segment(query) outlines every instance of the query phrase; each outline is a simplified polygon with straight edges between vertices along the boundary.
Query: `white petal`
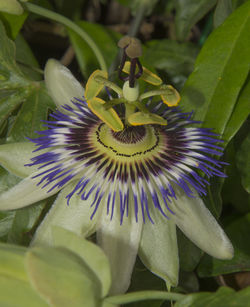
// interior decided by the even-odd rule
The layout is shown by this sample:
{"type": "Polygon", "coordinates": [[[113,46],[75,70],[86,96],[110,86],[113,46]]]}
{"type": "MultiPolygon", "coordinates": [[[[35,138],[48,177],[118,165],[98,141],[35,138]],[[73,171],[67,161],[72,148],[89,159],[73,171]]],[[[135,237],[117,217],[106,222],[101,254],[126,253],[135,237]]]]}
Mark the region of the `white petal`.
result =
{"type": "Polygon", "coordinates": [[[49,245],[53,245],[52,227],[57,226],[62,227],[75,233],[86,237],[92,234],[96,229],[96,225],[99,215],[101,214],[102,208],[100,207],[92,220],[90,218],[93,210],[90,206],[93,200],[92,198],[86,201],[81,200],[80,196],[74,195],[71,199],[68,206],[66,196],[73,190],[76,183],[72,182],[60,192],[57,198],[52,207],[45,217],[43,221],[36,231],[32,244],[32,245],[45,244],[49,245]]]}
{"type": "Polygon", "coordinates": [[[173,219],[177,225],[190,240],[194,243],[200,248],[208,254],[216,258],[221,259],[231,259],[233,256],[233,246],[224,232],[210,212],[205,206],[201,198],[194,192],[195,197],[193,198],[188,197],[183,191],[179,189],[175,189],[177,196],[177,200],[172,201],[174,204],[172,208],[176,214],[173,215],[173,219]]]}
{"type": "MultiPolygon", "coordinates": [[[[21,181],[16,185],[4,193],[0,194],[0,210],[12,210],[21,208],[32,204],[36,202],[49,197],[57,193],[61,189],[55,188],[50,192],[46,192],[50,189],[50,185],[44,189],[40,186],[37,186],[37,184],[40,180],[40,178],[31,178],[39,172],[36,172],[21,181]]],[[[56,182],[51,183],[54,185],[56,182]]]]}
{"type": "Polygon", "coordinates": [[[21,142],[19,143],[15,143],[0,145],[0,164],[6,169],[10,172],[19,177],[25,178],[26,177],[30,175],[37,170],[37,166],[23,166],[26,164],[31,163],[31,158],[37,155],[37,153],[33,153],[32,151],[36,149],[35,145],[30,142],[21,142]]]}
{"type": "MultiPolygon", "coordinates": [[[[176,233],[176,228],[175,224],[172,219],[168,219],[163,216],[158,210],[153,210],[149,211],[154,222],[154,225],[148,220],[143,226],[141,242],[140,241],[139,255],[142,261],[147,268],[155,274],[160,277],[164,279],[168,285],[174,286],[178,285],[179,263],[178,249],[176,233]]],[[[165,205],[161,203],[162,207],[165,205]]]]}
{"type": "Polygon", "coordinates": [[[65,104],[70,104],[70,102],[74,97],[78,98],[82,98],[84,94],[84,90],[80,83],[76,80],[72,74],[69,69],[64,66],[59,62],[53,59],[49,59],[46,64],[44,73],[45,79],[45,83],[49,93],[52,98],[57,106],[59,107],[65,104]]]}
{"type": "Polygon", "coordinates": [[[118,206],[114,209],[114,216],[110,222],[110,216],[106,215],[102,216],[100,227],[97,231],[97,241],[104,251],[110,262],[112,278],[112,283],[110,291],[110,294],[118,294],[126,292],[130,284],[131,276],[136,258],[142,229],[142,218],[136,223],[134,216],[128,217],[124,217],[122,226],[120,223],[120,216],[118,206]]]}

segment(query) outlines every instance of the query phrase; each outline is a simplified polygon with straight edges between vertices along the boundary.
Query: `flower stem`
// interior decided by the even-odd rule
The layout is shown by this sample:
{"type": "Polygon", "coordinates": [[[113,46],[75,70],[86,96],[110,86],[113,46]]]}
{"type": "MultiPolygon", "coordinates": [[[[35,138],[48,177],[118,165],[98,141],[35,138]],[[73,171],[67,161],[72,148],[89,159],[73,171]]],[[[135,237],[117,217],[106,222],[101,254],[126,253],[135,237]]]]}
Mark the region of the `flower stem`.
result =
{"type": "Polygon", "coordinates": [[[162,300],[172,300],[177,301],[184,298],[186,296],[185,295],[177,293],[173,293],[164,291],[137,291],[139,292],[126,293],[128,294],[112,296],[105,299],[105,303],[106,302],[113,304],[127,304],[139,301],[150,300],[157,299],[162,300]]]}
{"type": "Polygon", "coordinates": [[[89,46],[93,51],[99,63],[101,69],[107,71],[107,66],[105,61],[101,52],[95,43],[92,39],[83,29],[66,17],[54,12],[36,5],[31,3],[25,3],[24,6],[28,11],[39,15],[50,19],[60,23],[67,27],[71,29],[79,35],[89,46]]]}

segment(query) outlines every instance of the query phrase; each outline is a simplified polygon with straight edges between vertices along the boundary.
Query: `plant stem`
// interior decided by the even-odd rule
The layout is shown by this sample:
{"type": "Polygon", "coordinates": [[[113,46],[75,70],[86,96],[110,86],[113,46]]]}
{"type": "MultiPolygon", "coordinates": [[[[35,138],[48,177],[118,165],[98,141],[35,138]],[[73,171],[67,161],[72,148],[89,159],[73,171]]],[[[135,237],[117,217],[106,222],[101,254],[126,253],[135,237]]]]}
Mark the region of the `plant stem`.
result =
{"type": "Polygon", "coordinates": [[[83,29],[66,17],[54,12],[36,5],[31,3],[25,3],[24,6],[28,11],[39,15],[50,19],[60,23],[67,27],[71,29],[79,35],[89,46],[93,51],[99,63],[101,69],[107,71],[107,66],[105,61],[101,52],[95,43],[92,39],[83,29]]]}
{"type": "Polygon", "coordinates": [[[173,293],[164,291],[137,291],[139,292],[126,293],[128,294],[112,296],[105,299],[105,303],[106,302],[113,304],[127,304],[139,301],[150,300],[156,299],[163,300],[172,300],[177,301],[185,297],[185,295],[177,293],[173,293]]]}

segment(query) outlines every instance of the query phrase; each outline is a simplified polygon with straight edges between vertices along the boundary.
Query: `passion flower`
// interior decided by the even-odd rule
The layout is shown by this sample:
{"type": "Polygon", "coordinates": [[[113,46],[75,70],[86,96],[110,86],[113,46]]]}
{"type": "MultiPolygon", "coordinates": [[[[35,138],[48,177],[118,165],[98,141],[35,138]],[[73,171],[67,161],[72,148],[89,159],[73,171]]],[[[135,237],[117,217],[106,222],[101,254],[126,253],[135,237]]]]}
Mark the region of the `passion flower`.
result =
{"type": "MultiPolygon", "coordinates": [[[[233,247],[218,223],[203,203],[201,197],[206,194],[206,187],[209,183],[207,179],[213,176],[225,177],[222,170],[224,163],[214,158],[222,156],[223,148],[216,144],[221,141],[210,129],[194,127],[191,113],[182,113],[178,107],[179,95],[170,85],[162,85],[161,79],[141,66],[137,57],[131,57],[131,63],[125,62],[130,39],[120,44],[125,51],[119,75],[126,81],[123,90],[107,79],[107,73],[100,71],[93,72],[87,83],[85,92],[69,70],[54,60],[49,60],[45,69],[45,81],[48,89],[58,108],[46,122],[47,130],[38,132],[40,136],[31,140],[36,146],[33,153],[34,146],[30,143],[12,144],[0,146],[0,160],[3,166],[20,176],[27,177],[13,188],[0,195],[0,210],[8,210],[23,207],[61,191],[52,207],[35,234],[33,244],[53,244],[53,227],[58,226],[64,227],[86,237],[97,230],[97,241],[103,248],[110,260],[113,280],[111,293],[120,293],[127,290],[137,252],[145,264],[150,270],[164,279],[170,285],[176,285],[178,281],[178,253],[175,224],[179,227],[189,239],[211,256],[221,259],[230,259],[233,255],[233,247]],[[140,94],[137,82],[138,77],[159,88],[140,94]],[[112,98],[108,90],[108,100],[97,97],[105,86],[119,94],[117,98],[112,98]],[[27,166],[18,166],[17,162],[13,168],[13,155],[18,150],[18,158],[27,166]],[[157,95],[161,97],[157,104],[149,100],[144,104],[142,100],[157,95]],[[128,78],[121,75],[128,72],[128,78]]],[[[138,45],[136,40],[132,45],[138,45]]]]}

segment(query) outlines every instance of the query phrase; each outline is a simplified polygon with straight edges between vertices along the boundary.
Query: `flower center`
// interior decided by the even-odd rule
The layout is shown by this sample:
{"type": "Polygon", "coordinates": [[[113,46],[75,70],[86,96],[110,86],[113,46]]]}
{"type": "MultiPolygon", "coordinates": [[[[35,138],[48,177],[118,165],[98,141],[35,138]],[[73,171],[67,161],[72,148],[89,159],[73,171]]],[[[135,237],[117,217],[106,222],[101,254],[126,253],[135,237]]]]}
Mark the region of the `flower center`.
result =
{"type": "Polygon", "coordinates": [[[98,149],[107,153],[112,156],[129,157],[133,157],[142,155],[146,155],[155,150],[159,143],[160,139],[159,133],[157,128],[149,125],[145,126],[132,126],[126,127],[123,131],[119,132],[115,132],[106,125],[102,123],[98,127],[95,132],[93,140],[98,149]]]}
{"type": "Polygon", "coordinates": [[[122,143],[129,144],[133,144],[142,141],[146,134],[146,130],[144,126],[133,127],[131,126],[127,126],[123,131],[117,132],[112,131],[111,133],[116,140],[122,143]]]}

